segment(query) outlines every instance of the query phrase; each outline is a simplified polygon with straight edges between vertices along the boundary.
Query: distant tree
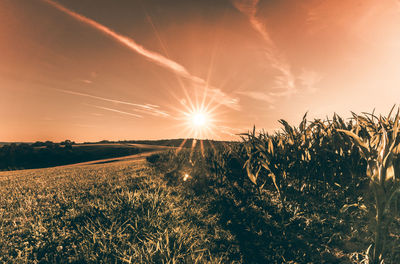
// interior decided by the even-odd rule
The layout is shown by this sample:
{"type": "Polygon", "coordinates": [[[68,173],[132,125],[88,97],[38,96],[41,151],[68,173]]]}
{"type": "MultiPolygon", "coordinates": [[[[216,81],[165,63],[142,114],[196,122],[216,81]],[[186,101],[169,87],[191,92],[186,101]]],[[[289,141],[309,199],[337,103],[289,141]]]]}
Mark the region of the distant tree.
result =
{"type": "Polygon", "coordinates": [[[37,141],[31,145],[34,147],[46,146],[45,145],[45,143],[40,141],[37,141]]]}
{"type": "Polygon", "coordinates": [[[59,145],[51,141],[47,141],[45,142],[44,143],[47,149],[54,149],[59,145]]]}
{"type": "Polygon", "coordinates": [[[72,149],[72,145],[76,144],[75,143],[75,142],[70,140],[67,140],[60,142],[60,145],[64,145],[65,147],[65,149],[72,149]]]}

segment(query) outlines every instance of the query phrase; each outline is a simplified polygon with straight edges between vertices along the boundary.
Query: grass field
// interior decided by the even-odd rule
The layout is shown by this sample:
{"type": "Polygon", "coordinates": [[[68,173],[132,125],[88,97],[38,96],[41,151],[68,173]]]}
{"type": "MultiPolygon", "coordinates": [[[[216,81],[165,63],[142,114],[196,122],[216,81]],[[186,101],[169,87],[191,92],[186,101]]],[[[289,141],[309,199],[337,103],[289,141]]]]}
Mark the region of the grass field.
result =
{"type": "Polygon", "coordinates": [[[215,225],[216,217],[204,213],[205,207],[190,199],[174,188],[167,188],[165,182],[142,162],[131,162],[97,165],[4,172],[0,172],[0,191],[1,195],[0,206],[0,262],[13,263],[39,262],[44,263],[91,263],[95,262],[108,263],[171,263],[175,262],[200,263],[210,262],[217,263],[225,259],[226,252],[222,250],[213,250],[209,245],[217,237],[229,241],[231,234],[215,225]]]}

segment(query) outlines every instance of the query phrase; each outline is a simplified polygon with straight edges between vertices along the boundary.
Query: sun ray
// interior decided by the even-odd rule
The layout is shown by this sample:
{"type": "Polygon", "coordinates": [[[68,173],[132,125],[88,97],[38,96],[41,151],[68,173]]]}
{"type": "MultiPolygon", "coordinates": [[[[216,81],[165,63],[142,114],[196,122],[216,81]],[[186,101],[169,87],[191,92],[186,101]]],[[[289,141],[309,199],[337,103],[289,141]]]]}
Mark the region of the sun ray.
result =
{"type": "Polygon", "coordinates": [[[217,152],[217,150],[213,142],[211,141],[209,141],[210,145],[214,152],[215,155],[217,152]]]}
{"type": "Polygon", "coordinates": [[[176,150],[176,154],[178,154],[180,152],[187,141],[187,138],[185,138],[176,150]]]}
{"type": "MultiPolygon", "coordinates": [[[[215,123],[221,121],[216,118],[218,114],[216,110],[225,103],[218,99],[221,95],[218,89],[216,89],[210,86],[211,77],[215,67],[215,59],[217,52],[219,40],[218,27],[216,27],[215,34],[215,42],[211,53],[209,66],[207,71],[207,75],[203,82],[197,84],[193,83],[188,85],[200,85],[200,87],[193,87],[196,89],[190,89],[190,93],[180,75],[174,74],[184,97],[180,98],[175,94],[173,89],[168,89],[169,92],[174,99],[179,102],[180,107],[173,105],[167,106],[169,107],[177,112],[179,114],[174,119],[183,121],[179,126],[184,126],[182,132],[187,133],[188,136],[193,137],[200,140],[206,137],[215,137],[217,133],[215,123]]],[[[171,59],[166,44],[162,38],[151,16],[146,11],[146,17],[153,30],[155,35],[158,40],[166,58],[171,59]]],[[[176,151],[179,152],[183,147],[186,142],[185,139],[176,151]]],[[[228,80],[225,81],[225,85],[228,81],[228,80]]]]}
{"type": "Polygon", "coordinates": [[[191,150],[190,155],[190,160],[192,163],[192,159],[195,148],[197,143],[197,139],[193,139],[192,142],[191,150]]]}
{"type": "MultiPolygon", "coordinates": [[[[160,44],[160,45],[166,56],[166,58],[170,59],[170,56],[166,44],[161,37],[160,33],[159,32],[150,15],[146,12],[146,17],[153,30],[154,33],[160,44]]],[[[187,100],[188,101],[191,103],[191,100],[189,100],[190,97],[183,81],[180,75],[176,73],[174,75],[177,81],[187,100]]],[[[180,101],[179,98],[176,97],[177,100],[180,101]]],[[[191,105],[192,108],[195,106],[191,105]]]]}
{"type": "Polygon", "coordinates": [[[204,150],[203,140],[200,140],[200,146],[201,154],[203,158],[205,157],[204,150]]]}
{"type": "Polygon", "coordinates": [[[211,76],[214,70],[215,60],[216,55],[219,44],[219,38],[220,34],[218,34],[219,28],[220,27],[215,27],[215,33],[214,31],[215,38],[214,43],[211,54],[210,59],[210,63],[208,69],[207,75],[205,81],[206,81],[205,90],[203,94],[201,105],[200,107],[203,108],[205,107],[205,103],[208,92],[209,84],[210,84],[211,76]]]}

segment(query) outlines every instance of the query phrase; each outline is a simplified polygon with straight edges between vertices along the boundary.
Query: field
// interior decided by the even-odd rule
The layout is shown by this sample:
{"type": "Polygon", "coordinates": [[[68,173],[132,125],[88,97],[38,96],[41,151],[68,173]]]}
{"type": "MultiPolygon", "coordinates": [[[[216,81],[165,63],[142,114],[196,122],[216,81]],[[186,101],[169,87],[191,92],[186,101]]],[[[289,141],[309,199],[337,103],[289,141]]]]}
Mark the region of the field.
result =
{"type": "Polygon", "coordinates": [[[400,115],[376,118],[373,114],[360,116],[354,114],[354,118],[346,123],[336,114],[332,120],[306,122],[306,115],[298,127],[291,126],[282,119],[283,131],[273,134],[254,130],[242,135],[242,142],[210,144],[205,148],[164,148],[148,147],[156,151],[134,158],[124,158],[42,169],[0,172],[0,262],[13,263],[232,263],[400,263],[399,175],[400,165],[398,154],[400,150],[399,143],[400,115]]]}
{"type": "MultiPolygon", "coordinates": [[[[2,194],[0,214],[1,218],[0,237],[0,262],[17,263],[35,262],[54,262],[84,263],[91,262],[160,263],[164,262],[209,263],[222,263],[233,262],[242,263],[261,262],[267,257],[275,258],[274,253],[282,250],[289,242],[282,241],[281,227],[273,227],[281,221],[275,210],[269,211],[269,215],[262,216],[259,205],[234,204],[239,201],[229,196],[233,194],[221,187],[213,189],[214,194],[221,192],[219,197],[205,193],[200,190],[193,191],[192,186],[177,184],[171,185],[169,181],[162,178],[143,161],[119,162],[101,165],[89,165],[6,172],[0,172],[0,190],[2,194]],[[251,217],[258,217],[257,222],[268,220],[269,233],[259,234],[260,230],[245,230],[251,227],[250,214],[243,219],[239,217],[252,212],[251,217]],[[264,256],[270,252],[272,256],[264,256]]],[[[318,242],[318,237],[313,238],[314,233],[307,233],[310,245],[293,245],[293,247],[303,247],[304,259],[316,258],[322,262],[330,263],[337,258],[327,252],[320,256],[317,250],[320,246],[310,244],[318,242]]],[[[298,217],[298,224],[310,229],[327,227],[329,224],[320,219],[321,215],[315,212],[312,218],[298,217]]],[[[269,208],[279,201],[267,201],[269,208]]]]}
{"type": "Polygon", "coordinates": [[[0,234],[0,262],[13,263],[39,262],[57,263],[61,262],[78,263],[96,262],[109,263],[119,262],[134,263],[156,263],[177,261],[200,262],[210,261],[217,262],[223,258],[224,251],[210,253],[208,245],[215,235],[223,238],[230,235],[223,230],[219,230],[214,219],[203,213],[205,207],[197,205],[174,188],[170,188],[142,162],[129,161],[106,164],[6,172],[0,173],[1,204],[0,215],[1,219],[0,234]]]}
{"type": "Polygon", "coordinates": [[[117,160],[121,157],[126,157],[123,159],[130,159],[126,156],[132,156],[141,153],[147,153],[170,148],[166,146],[161,146],[141,144],[125,143],[100,143],[78,144],[67,143],[67,144],[49,142],[24,143],[18,144],[16,143],[0,146],[0,170],[9,170],[22,169],[41,168],[80,163],[93,161],[102,162],[109,162],[117,160]]]}
{"type": "Polygon", "coordinates": [[[267,188],[261,191],[244,177],[227,187],[227,179],[211,181],[184,181],[180,178],[174,178],[174,173],[159,173],[163,168],[153,166],[142,159],[134,161],[119,161],[105,164],[69,166],[43,169],[0,172],[0,190],[2,195],[0,211],[1,222],[0,233],[0,262],[13,263],[39,262],[44,263],[164,263],[347,263],[358,263],[369,241],[366,226],[366,215],[351,208],[345,212],[340,212],[341,197],[326,197],[326,202],[315,199],[301,200],[309,197],[298,197],[287,206],[296,213],[286,219],[282,218],[279,199],[273,189],[267,188]],[[306,210],[299,208],[300,203],[306,204],[306,210]]]}

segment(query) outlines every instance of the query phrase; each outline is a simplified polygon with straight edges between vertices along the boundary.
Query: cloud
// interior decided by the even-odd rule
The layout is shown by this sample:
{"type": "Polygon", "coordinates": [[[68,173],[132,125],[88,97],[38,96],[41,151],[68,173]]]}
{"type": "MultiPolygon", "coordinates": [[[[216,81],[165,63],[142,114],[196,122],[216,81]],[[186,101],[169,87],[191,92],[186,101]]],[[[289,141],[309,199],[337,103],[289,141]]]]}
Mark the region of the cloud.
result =
{"type": "Polygon", "coordinates": [[[317,90],[318,89],[314,86],[322,80],[323,76],[315,71],[303,69],[301,74],[298,77],[299,80],[301,84],[305,89],[307,92],[312,93],[316,92],[317,90]]]}
{"type": "Polygon", "coordinates": [[[224,94],[220,89],[216,89],[212,87],[209,87],[207,91],[206,91],[208,96],[212,99],[212,101],[220,105],[224,105],[229,107],[235,110],[240,110],[241,108],[239,104],[239,99],[225,96],[225,92],[224,94]]]}
{"type": "MultiPolygon", "coordinates": [[[[237,10],[238,10],[247,17],[249,22],[252,27],[262,38],[265,44],[265,55],[271,67],[277,70],[280,73],[275,77],[273,91],[254,91],[240,92],[238,93],[249,97],[253,99],[267,102],[271,104],[270,108],[272,108],[275,100],[274,97],[288,97],[298,93],[301,91],[312,92],[310,93],[316,92],[315,84],[321,80],[322,76],[314,70],[304,70],[298,75],[294,72],[291,65],[286,57],[278,48],[272,38],[267,27],[257,16],[259,0],[233,0],[233,4],[237,10]]],[[[310,13],[309,20],[316,19],[315,11],[310,13]]]]}
{"type": "Polygon", "coordinates": [[[55,89],[58,91],[69,94],[85,97],[91,98],[104,101],[120,104],[136,107],[134,110],[135,111],[152,115],[165,117],[169,117],[170,115],[166,112],[162,110],[158,109],[160,107],[155,105],[149,104],[140,104],[123,101],[106,98],[92,95],[84,93],[67,90],[61,89],[55,89]]]}
{"type": "Polygon", "coordinates": [[[267,59],[270,63],[272,67],[280,72],[280,75],[276,77],[275,82],[275,89],[283,89],[288,95],[292,94],[296,92],[295,81],[296,78],[291,69],[291,66],[284,55],[281,53],[272,39],[267,28],[265,24],[262,23],[256,15],[257,11],[257,6],[260,0],[232,0],[235,8],[245,15],[248,19],[250,24],[255,31],[261,36],[265,43],[265,55],[267,59]]]}
{"type": "Polygon", "coordinates": [[[235,93],[246,96],[255,100],[265,101],[266,102],[271,104],[275,102],[275,99],[270,95],[266,93],[257,91],[238,91],[235,93]]]}
{"type": "Polygon", "coordinates": [[[92,84],[93,82],[93,81],[86,79],[81,80],[82,83],[88,84],[92,84]]]}
{"type": "Polygon", "coordinates": [[[386,17],[389,16],[395,12],[398,13],[399,4],[399,0],[383,0],[379,1],[373,0],[350,0],[346,1],[328,0],[314,0],[308,9],[308,15],[307,20],[309,29],[309,33],[314,34],[318,33],[323,30],[336,30],[349,31],[354,35],[358,35],[360,30],[368,33],[372,31],[369,24],[370,22],[373,26],[380,23],[380,16],[386,17]]]}
{"type": "MultiPolygon", "coordinates": [[[[148,60],[157,64],[171,71],[179,76],[190,80],[204,89],[208,86],[207,82],[203,79],[194,75],[190,74],[186,68],[178,63],[158,53],[149,50],[138,44],[132,39],[122,35],[103,25],[93,20],[75,12],[67,8],[62,5],[51,0],[41,0],[79,21],[100,31],[126,47],[148,59],[148,60]]],[[[216,87],[208,87],[208,89],[211,93],[210,96],[214,96],[217,101],[233,109],[239,110],[238,100],[229,96],[216,87]]]]}
{"type": "Polygon", "coordinates": [[[160,110],[153,108],[151,110],[147,109],[132,109],[136,112],[147,114],[153,115],[154,116],[163,117],[167,117],[171,116],[167,113],[161,110],[160,110]]]}
{"type": "Polygon", "coordinates": [[[45,2],[76,19],[77,20],[89,25],[107,35],[125,46],[138,53],[144,56],[150,60],[166,68],[178,73],[187,78],[193,78],[184,67],[173,61],[155,52],[150,51],[146,49],[142,46],[136,43],[134,40],[119,34],[115,32],[109,28],[91,19],[77,13],[51,0],[42,0],[45,2]]]}
{"type": "Polygon", "coordinates": [[[317,90],[316,84],[317,84],[322,80],[323,76],[319,73],[313,70],[302,69],[302,72],[298,75],[296,77],[294,81],[294,86],[297,88],[292,90],[288,89],[281,91],[274,92],[270,92],[269,95],[273,97],[285,97],[293,95],[301,91],[311,94],[317,92],[318,88],[317,90]]]}
{"type": "Polygon", "coordinates": [[[142,118],[143,116],[132,113],[119,110],[111,108],[104,107],[95,105],[91,105],[91,106],[96,107],[96,108],[105,110],[118,113],[127,115],[139,118],[142,118]]]}

